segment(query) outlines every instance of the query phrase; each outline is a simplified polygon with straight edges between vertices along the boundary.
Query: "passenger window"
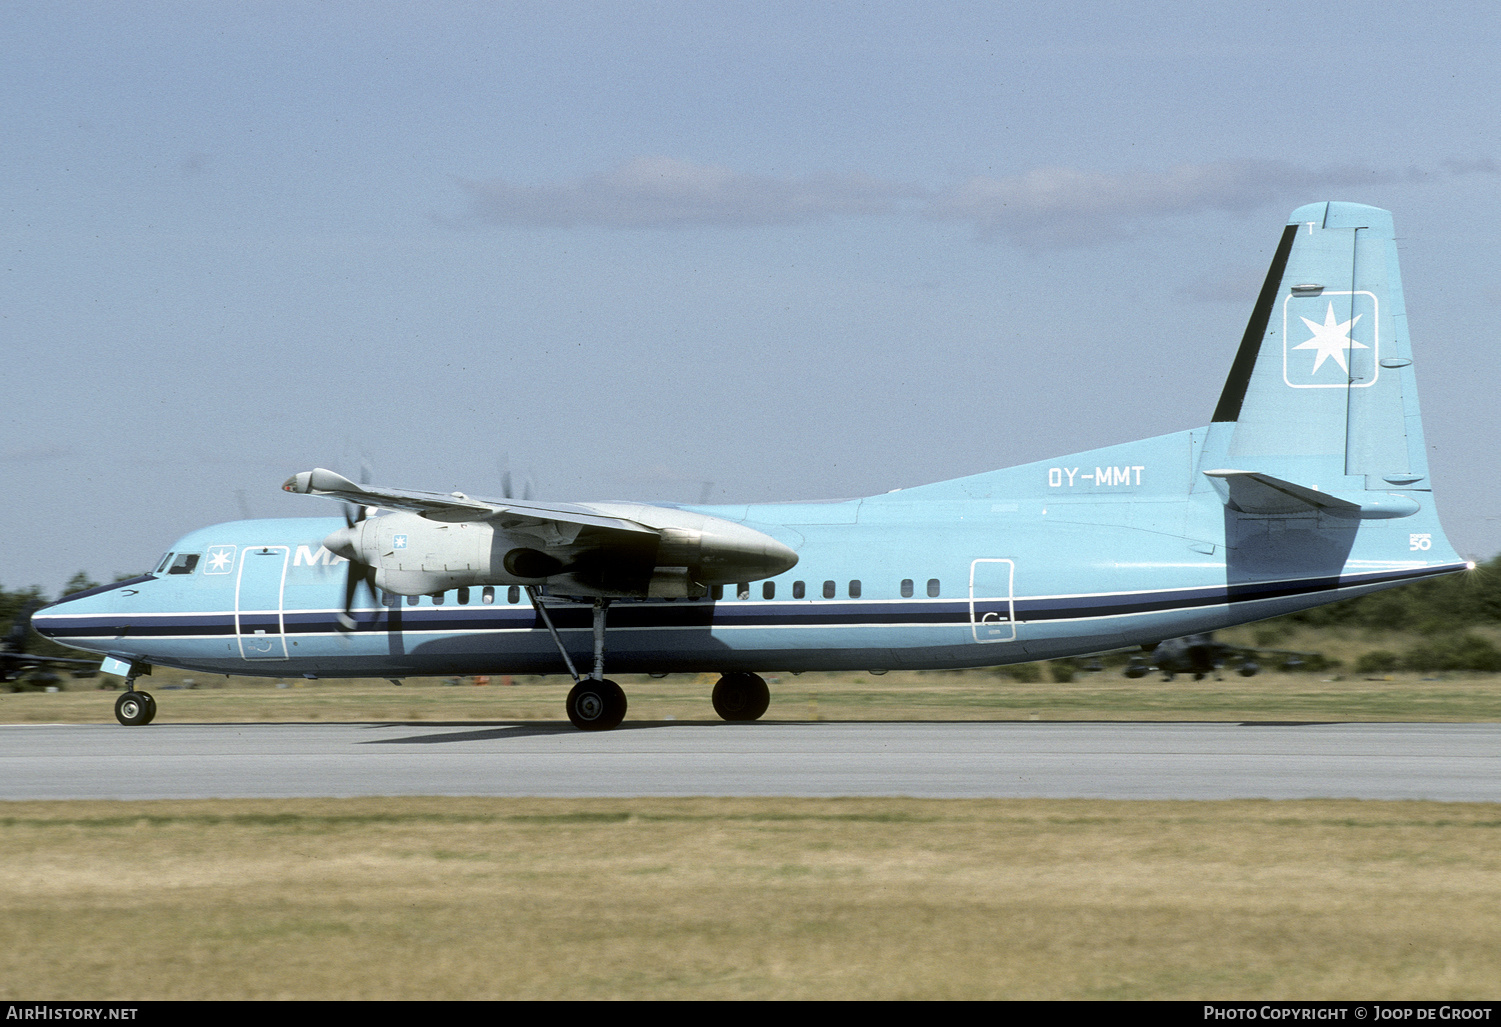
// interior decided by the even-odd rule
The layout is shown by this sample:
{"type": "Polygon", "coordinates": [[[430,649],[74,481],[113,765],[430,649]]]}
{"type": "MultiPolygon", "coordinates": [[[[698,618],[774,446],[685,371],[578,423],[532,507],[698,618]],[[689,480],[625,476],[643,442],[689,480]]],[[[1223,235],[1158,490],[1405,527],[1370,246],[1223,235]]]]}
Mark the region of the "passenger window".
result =
{"type": "Polygon", "coordinates": [[[836,589],[835,582],[831,580],[826,580],[823,584],[822,592],[824,599],[831,599],[835,597],[836,593],[836,589]]]}
{"type": "Polygon", "coordinates": [[[722,585],[713,585],[711,591],[711,598],[715,601],[719,601],[723,599],[724,593],[724,589],[722,585]]]}
{"type": "Polygon", "coordinates": [[[201,554],[179,554],[173,562],[168,572],[170,574],[181,574],[185,575],[193,573],[201,554]]]}
{"type": "Polygon", "coordinates": [[[792,593],[794,599],[801,599],[805,598],[806,590],[805,582],[798,580],[793,583],[792,593]]]}
{"type": "Polygon", "coordinates": [[[440,592],[438,593],[434,593],[431,597],[433,605],[443,605],[445,601],[445,592],[440,592]]]}
{"type": "Polygon", "coordinates": [[[913,579],[903,579],[900,586],[900,593],[903,598],[911,598],[914,594],[914,584],[913,579]]]}
{"type": "Polygon", "coordinates": [[[861,581],[857,579],[849,582],[848,590],[850,598],[857,599],[861,597],[862,590],[861,581]]]}
{"type": "Polygon", "coordinates": [[[457,600],[460,605],[468,605],[470,598],[469,587],[462,587],[457,590],[457,600]]]}
{"type": "Polygon", "coordinates": [[[481,596],[481,600],[482,604],[489,605],[494,603],[495,595],[495,591],[493,586],[485,586],[482,591],[481,596]]]}
{"type": "Polygon", "coordinates": [[[408,595],[406,600],[408,606],[415,606],[419,605],[420,599],[421,597],[417,595],[408,595]]]}
{"type": "Polygon", "coordinates": [[[381,592],[381,601],[382,605],[389,608],[398,606],[400,602],[400,596],[394,593],[387,591],[381,592]]]}
{"type": "Polygon", "coordinates": [[[940,580],[935,578],[927,581],[927,596],[935,598],[940,595],[940,580]]]}
{"type": "Polygon", "coordinates": [[[775,582],[768,581],[763,584],[762,592],[764,600],[772,600],[775,596],[775,582]]]}
{"type": "Polygon", "coordinates": [[[520,600],[520,586],[513,585],[508,588],[507,595],[507,602],[511,604],[517,604],[520,600]]]}
{"type": "Polygon", "coordinates": [[[742,600],[750,600],[750,586],[748,582],[746,583],[739,583],[737,586],[737,599],[742,600]]]}

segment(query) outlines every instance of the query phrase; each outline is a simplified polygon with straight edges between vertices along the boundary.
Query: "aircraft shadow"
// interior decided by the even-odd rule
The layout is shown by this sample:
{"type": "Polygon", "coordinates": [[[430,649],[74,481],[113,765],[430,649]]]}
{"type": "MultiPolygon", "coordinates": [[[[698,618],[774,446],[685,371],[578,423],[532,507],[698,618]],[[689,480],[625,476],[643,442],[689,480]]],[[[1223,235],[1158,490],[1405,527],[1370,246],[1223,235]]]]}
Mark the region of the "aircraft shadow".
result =
{"type": "MultiPolygon", "coordinates": [[[[423,722],[422,728],[470,727],[467,731],[413,734],[397,738],[372,739],[358,744],[436,744],[513,739],[543,736],[586,734],[567,722],[500,721],[478,726],[471,722],[423,722]]],[[[1348,722],[1342,721],[1229,721],[1223,722],[1191,720],[1118,721],[1052,720],[937,721],[885,722],[822,719],[816,720],[786,720],[770,722],[780,726],[837,725],[860,725],[900,723],[930,725],[952,724],[957,725],[994,724],[1069,725],[1104,724],[1122,726],[1156,726],[1186,724],[1221,724],[1228,727],[1269,728],[1287,728],[1328,726],[1348,722]]],[[[664,720],[627,722],[613,729],[611,733],[668,728],[725,728],[750,726],[715,720],[664,720]]],[[[370,723],[370,727],[417,726],[416,724],[370,723]]]]}
{"type": "MultiPolygon", "coordinates": [[[[358,744],[435,744],[470,741],[497,740],[556,735],[586,735],[567,721],[549,722],[524,721],[494,722],[478,727],[470,721],[445,724],[440,722],[423,722],[422,727],[430,729],[465,726],[472,729],[467,731],[407,735],[399,738],[372,739],[358,744]]],[[[723,722],[667,720],[626,722],[613,729],[612,733],[627,731],[689,726],[712,726],[723,722]]],[[[369,726],[389,727],[393,724],[373,724],[369,726]]],[[[416,724],[404,725],[416,728],[416,724]]]]}

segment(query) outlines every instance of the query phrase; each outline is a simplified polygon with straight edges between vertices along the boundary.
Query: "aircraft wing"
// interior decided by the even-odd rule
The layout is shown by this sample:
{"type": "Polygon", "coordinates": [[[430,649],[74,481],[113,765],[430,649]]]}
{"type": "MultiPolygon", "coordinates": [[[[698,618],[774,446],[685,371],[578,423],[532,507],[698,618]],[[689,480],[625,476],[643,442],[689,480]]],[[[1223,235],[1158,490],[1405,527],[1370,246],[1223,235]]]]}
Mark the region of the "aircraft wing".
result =
{"type": "Polygon", "coordinates": [[[3,658],[4,662],[28,666],[64,665],[98,667],[100,662],[98,659],[86,659],[46,656],[24,653],[4,653],[3,658]]]}
{"type": "Polygon", "coordinates": [[[91,677],[100,669],[100,660],[42,656],[7,649],[0,652],[0,682],[14,682],[30,671],[42,670],[53,667],[71,670],[74,677],[91,677]]]}
{"type": "Polygon", "coordinates": [[[457,492],[447,494],[358,484],[332,471],[317,468],[291,476],[281,487],[287,492],[332,497],[363,506],[375,506],[418,513],[431,520],[450,521],[489,520],[504,528],[572,538],[584,527],[656,536],[653,529],[632,520],[600,514],[578,504],[539,503],[527,500],[491,500],[476,498],[457,492]]]}
{"type": "Polygon", "coordinates": [[[404,595],[426,594],[457,586],[503,584],[545,579],[578,595],[690,595],[705,587],[772,577],[798,563],[797,553],[785,543],[750,526],[689,510],[629,502],[563,503],[488,499],[358,484],[322,468],[293,475],[282,486],[288,492],[323,496],[395,511],[384,517],[355,520],[323,540],[328,551],[374,571],[376,587],[404,595]]]}

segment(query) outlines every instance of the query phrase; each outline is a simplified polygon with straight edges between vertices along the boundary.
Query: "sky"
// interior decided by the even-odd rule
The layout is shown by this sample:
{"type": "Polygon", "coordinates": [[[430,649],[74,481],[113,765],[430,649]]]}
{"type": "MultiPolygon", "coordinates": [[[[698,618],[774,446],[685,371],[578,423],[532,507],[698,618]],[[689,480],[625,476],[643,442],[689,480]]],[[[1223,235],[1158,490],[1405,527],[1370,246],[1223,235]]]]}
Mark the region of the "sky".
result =
{"type": "Polygon", "coordinates": [[[148,569],[180,534],[221,520],[337,514],[333,503],[278,490],[289,474],[321,465],[397,487],[497,495],[507,474],[543,499],[746,502],[862,496],[1207,424],[1288,212],[1325,198],[1373,204],[1394,211],[1435,492],[1449,537],[1461,554],[1484,560],[1501,549],[1495,481],[1497,317],[1501,312],[1501,10],[1492,4],[740,3],[8,3],[0,8],[0,348],[7,384],[0,420],[0,585],[56,591],[80,569],[99,580],[148,569]]]}

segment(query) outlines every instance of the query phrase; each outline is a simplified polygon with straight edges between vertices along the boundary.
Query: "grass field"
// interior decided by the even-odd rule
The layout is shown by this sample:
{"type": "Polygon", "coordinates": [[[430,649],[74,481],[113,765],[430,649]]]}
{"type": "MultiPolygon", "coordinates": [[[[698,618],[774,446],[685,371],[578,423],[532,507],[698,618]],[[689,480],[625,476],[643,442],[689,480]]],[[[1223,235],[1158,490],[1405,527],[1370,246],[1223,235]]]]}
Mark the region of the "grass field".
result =
{"type": "MultiPolygon", "coordinates": [[[[383,998],[835,998],[1494,999],[1501,986],[1501,805],[1338,801],[1180,802],[727,799],[545,800],[407,799],[0,803],[0,999],[383,998]]],[[[1501,721],[1501,675],[1226,674],[1222,680],[1127,680],[1116,669],[1027,682],[1001,672],[769,675],[774,720],[1012,720],[1501,721]]],[[[157,695],[160,722],[562,720],[566,678],[493,678],[487,683],[226,679],[160,669],[142,684],[157,695]]],[[[622,676],[633,721],[711,720],[712,675],[622,676]]],[[[56,693],[0,693],[0,722],[112,722],[114,692],[97,690],[98,678],[56,693]]],[[[1338,659],[1348,659],[1364,640],[1348,638],[1338,659]]]]}
{"type": "Polygon", "coordinates": [[[383,998],[1296,998],[1303,999],[1496,998],[1501,964],[1501,809],[1494,805],[1338,801],[1178,802],[725,799],[675,800],[360,799],[205,802],[16,802],[0,808],[0,999],[383,998]]]}
{"type": "MultiPolygon", "coordinates": [[[[1356,675],[1265,672],[1249,679],[1228,672],[1221,680],[1163,682],[1158,675],[1133,681],[1114,670],[1079,674],[1072,682],[1021,682],[996,671],[860,673],[768,675],[773,697],[767,720],[1136,720],[1501,721],[1501,674],[1392,675],[1367,679],[1356,675]]],[[[384,680],[314,681],[211,677],[160,669],[140,683],[158,699],[158,723],[271,721],[562,720],[568,678],[491,678],[487,686],[450,685],[439,679],[410,679],[400,688],[384,680]]],[[[715,720],[709,699],[714,675],[675,675],[662,679],[624,675],[618,678],[629,698],[628,720],[715,720]]],[[[115,692],[99,691],[95,680],[72,681],[66,692],[0,693],[0,723],[112,722],[115,692]]]]}

